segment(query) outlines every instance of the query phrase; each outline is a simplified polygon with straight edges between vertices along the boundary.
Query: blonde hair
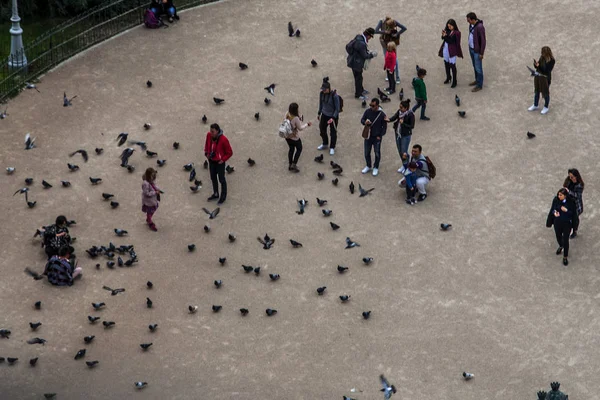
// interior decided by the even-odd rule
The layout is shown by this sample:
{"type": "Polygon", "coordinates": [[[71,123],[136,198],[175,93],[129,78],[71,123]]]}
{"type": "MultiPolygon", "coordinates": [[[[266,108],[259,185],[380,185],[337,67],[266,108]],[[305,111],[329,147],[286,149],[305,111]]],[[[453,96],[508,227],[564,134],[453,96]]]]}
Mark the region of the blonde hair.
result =
{"type": "Polygon", "coordinates": [[[395,20],[389,16],[386,16],[385,19],[384,24],[390,27],[395,27],[395,20]]]}
{"type": "Polygon", "coordinates": [[[391,41],[387,43],[387,51],[396,52],[396,50],[397,46],[396,46],[395,42],[391,41]]]}
{"type": "Polygon", "coordinates": [[[553,54],[550,48],[551,47],[545,46],[541,48],[541,56],[548,62],[554,59],[553,54]]]}

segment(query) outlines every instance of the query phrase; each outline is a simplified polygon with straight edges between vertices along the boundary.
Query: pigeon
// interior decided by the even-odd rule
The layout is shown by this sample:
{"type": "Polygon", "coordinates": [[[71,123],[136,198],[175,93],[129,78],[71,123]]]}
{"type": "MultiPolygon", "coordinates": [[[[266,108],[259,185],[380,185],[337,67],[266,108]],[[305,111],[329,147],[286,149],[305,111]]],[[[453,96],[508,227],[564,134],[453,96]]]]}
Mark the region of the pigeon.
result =
{"type": "Polygon", "coordinates": [[[149,150],[146,150],[146,155],[149,157],[154,157],[158,155],[158,153],[157,152],[153,152],[149,150]]]}
{"type": "Polygon", "coordinates": [[[359,197],[363,197],[366,196],[371,193],[374,189],[374,188],[369,189],[367,190],[363,189],[361,185],[359,183],[359,190],[360,194],[359,197]]]}
{"type": "Polygon", "coordinates": [[[1,113],[0,114],[0,120],[3,119],[8,118],[6,117],[10,114],[7,114],[7,108],[5,108],[5,111],[1,113]]]}
{"type": "Polygon", "coordinates": [[[146,349],[147,351],[149,347],[152,346],[153,343],[152,342],[150,343],[144,343],[140,344],[140,347],[145,351],[146,349]]]}
{"type": "Polygon", "coordinates": [[[70,158],[71,157],[78,153],[82,155],[84,162],[87,162],[88,160],[88,154],[86,150],[80,149],[74,152],[69,154],[70,158]]]}
{"type": "Polygon", "coordinates": [[[126,168],[127,169],[129,173],[133,173],[135,171],[135,167],[132,165],[127,165],[126,168]]]}
{"type": "Polygon", "coordinates": [[[325,176],[323,173],[319,172],[317,174],[318,180],[323,180],[325,176]]]}
{"type": "Polygon", "coordinates": [[[104,149],[102,148],[95,148],[95,152],[97,155],[101,155],[103,153],[104,149]]]}
{"type": "Polygon", "coordinates": [[[213,96],[213,101],[218,105],[222,104],[225,100],[220,98],[214,97],[213,96]]]}
{"type": "Polygon", "coordinates": [[[147,87],[150,88],[152,87],[152,83],[149,79],[146,83],[147,87]]]}
{"type": "Polygon", "coordinates": [[[362,260],[365,265],[368,265],[374,260],[373,257],[364,257],[362,260]]]}
{"type": "Polygon", "coordinates": [[[38,88],[37,88],[35,84],[30,83],[26,82],[25,85],[26,83],[26,88],[29,89],[34,89],[39,93],[41,93],[38,88]]]}
{"type": "Polygon", "coordinates": [[[257,120],[257,122],[260,118],[260,113],[258,112],[257,111],[254,115],[255,120],[257,120]]]}
{"type": "Polygon", "coordinates": [[[118,137],[117,135],[118,145],[119,147],[123,145],[127,140],[128,136],[128,133],[122,132],[123,133],[119,133],[118,137]]]}
{"type": "Polygon", "coordinates": [[[209,233],[211,229],[210,226],[206,225],[205,224],[203,228],[204,232],[209,233]]]}
{"type": "Polygon", "coordinates": [[[330,161],[330,165],[334,170],[337,169],[342,169],[342,167],[338,164],[333,161],[330,161]]]}
{"type": "Polygon", "coordinates": [[[226,168],[225,167],[227,173],[230,174],[234,172],[235,172],[234,166],[233,168],[231,165],[227,165],[226,168]]]}
{"type": "Polygon", "coordinates": [[[42,324],[41,322],[37,322],[37,323],[30,322],[29,324],[31,329],[34,331],[38,329],[42,324]]]}
{"type": "Polygon", "coordinates": [[[318,66],[318,63],[313,59],[312,58],[311,63],[312,67],[314,68],[318,66]]]}
{"type": "Polygon", "coordinates": [[[397,390],[394,385],[390,385],[386,378],[382,375],[384,374],[380,375],[380,381],[382,385],[382,387],[381,391],[384,392],[384,398],[385,400],[389,400],[391,398],[392,394],[396,394],[397,390]]]}
{"type": "Polygon", "coordinates": [[[147,281],[146,285],[148,289],[152,289],[154,285],[153,284],[151,281],[147,281]]]}
{"type": "Polygon", "coordinates": [[[474,374],[466,372],[462,372],[464,373],[462,375],[465,380],[469,380],[473,378],[474,378],[474,374]]]}
{"type": "Polygon", "coordinates": [[[145,130],[147,130],[151,129],[152,125],[149,123],[144,123],[143,127],[144,127],[145,130]]]}
{"type": "Polygon", "coordinates": [[[97,360],[93,360],[95,361],[86,361],[86,365],[90,368],[92,368],[99,364],[99,361],[97,360]]]}
{"type": "Polygon", "coordinates": [[[359,247],[360,245],[358,243],[354,242],[348,237],[346,239],[346,245],[345,249],[347,249],[355,247],[359,247]]]}
{"type": "Polygon", "coordinates": [[[193,170],[191,169],[194,169],[194,163],[187,163],[189,164],[185,164],[183,167],[184,170],[189,172],[193,170]]]}
{"type": "Polygon", "coordinates": [[[466,116],[466,111],[458,111],[458,115],[463,118],[467,117],[466,116]]]}
{"type": "Polygon", "coordinates": [[[117,236],[121,237],[128,234],[128,231],[122,229],[116,228],[115,227],[114,231],[117,236]]]}
{"type": "Polygon", "coordinates": [[[539,72],[535,71],[535,70],[528,66],[527,67],[530,73],[530,76],[540,76],[539,72]]]}
{"type": "Polygon", "coordinates": [[[417,63],[416,66],[416,72],[418,73],[420,70],[421,69],[419,65],[417,63]]]}
{"type": "Polygon", "coordinates": [[[29,132],[25,136],[25,150],[33,149],[35,146],[34,141],[35,143],[36,138],[32,138],[29,132]]]}
{"type": "Polygon", "coordinates": [[[440,228],[442,231],[446,231],[452,227],[452,225],[450,224],[444,223],[442,223],[440,224],[440,228]]]}
{"type": "Polygon", "coordinates": [[[114,194],[106,193],[102,193],[102,196],[104,200],[108,200],[112,198],[113,196],[114,198],[114,194]]]}
{"type": "Polygon", "coordinates": [[[33,182],[33,178],[27,178],[26,177],[25,182],[27,185],[31,185],[33,182]]]}
{"type": "Polygon", "coordinates": [[[6,170],[7,174],[10,175],[13,173],[14,173],[15,169],[14,167],[7,167],[6,170]]]}
{"type": "Polygon", "coordinates": [[[219,312],[222,308],[222,306],[220,305],[212,305],[212,311],[215,313],[219,312]]]}
{"type": "Polygon", "coordinates": [[[27,201],[27,206],[30,208],[34,208],[36,206],[37,202],[38,201],[32,201],[34,202],[27,201]]]}
{"type": "Polygon", "coordinates": [[[17,360],[18,362],[18,358],[8,357],[7,358],[8,364],[11,365],[15,363],[17,360]]]}
{"type": "Polygon", "coordinates": [[[294,36],[299,37],[300,37],[301,33],[302,32],[298,29],[296,29],[294,36]]]}
{"type": "Polygon", "coordinates": [[[249,310],[245,308],[240,308],[240,314],[241,312],[242,316],[246,316],[249,312],[249,310]]]}
{"type": "Polygon", "coordinates": [[[254,267],[254,271],[255,275],[258,275],[256,276],[260,275],[260,269],[261,269],[260,267],[256,267],[255,269],[254,267]]]}
{"type": "Polygon", "coordinates": [[[337,176],[341,176],[343,172],[343,169],[339,168],[340,169],[336,169],[332,171],[333,174],[337,176]]]}
{"type": "Polygon", "coordinates": [[[366,108],[367,104],[366,99],[363,99],[361,104],[362,108],[366,108]]]}
{"type": "Polygon", "coordinates": [[[119,203],[115,201],[111,201],[110,204],[111,208],[114,209],[118,207],[119,205],[119,203]]]}
{"type": "Polygon", "coordinates": [[[225,264],[227,259],[224,257],[222,257],[218,259],[219,263],[222,265],[224,265],[225,264]]]}
{"type": "Polygon", "coordinates": [[[140,146],[140,147],[142,151],[146,151],[147,149],[147,145],[145,141],[141,141],[131,140],[127,142],[132,145],[136,145],[140,146]]]}
{"type": "Polygon", "coordinates": [[[116,324],[114,321],[103,321],[103,326],[106,328],[104,329],[112,327],[116,324]]]}
{"type": "Polygon", "coordinates": [[[90,323],[95,323],[98,319],[99,321],[100,317],[88,316],[88,321],[89,319],[90,323]]]}
{"type": "Polygon", "coordinates": [[[322,154],[314,158],[314,160],[315,162],[322,163],[324,159],[324,155],[322,154]]]}
{"type": "Polygon", "coordinates": [[[29,362],[30,366],[34,367],[36,364],[38,360],[38,357],[36,357],[29,360],[29,362]]]}
{"type": "Polygon", "coordinates": [[[252,158],[248,158],[247,162],[250,167],[255,166],[256,162],[252,158]]]}
{"type": "Polygon", "coordinates": [[[142,389],[146,387],[148,385],[147,382],[143,382],[139,381],[140,382],[134,382],[135,387],[138,389],[142,389]]]}
{"type": "Polygon", "coordinates": [[[457,95],[455,95],[455,102],[457,107],[461,106],[460,105],[460,97],[457,95]]]}
{"type": "Polygon", "coordinates": [[[254,267],[245,265],[242,264],[242,267],[246,273],[249,273],[253,271],[254,267]]]}
{"type": "Polygon", "coordinates": [[[218,207],[212,211],[207,210],[209,209],[203,208],[202,209],[205,213],[209,215],[209,219],[213,219],[216,218],[220,211],[220,207],[218,207]]]}
{"type": "Polygon", "coordinates": [[[228,235],[228,240],[231,242],[235,242],[236,238],[236,237],[233,233],[229,232],[228,235]]]}
{"type": "Polygon", "coordinates": [[[332,184],[335,186],[337,186],[339,182],[339,178],[335,178],[332,180],[332,184]]]}
{"type": "Polygon", "coordinates": [[[85,336],[84,338],[84,342],[87,344],[91,343],[95,337],[96,336],[93,335],[89,336],[85,336]]]}
{"type": "Polygon", "coordinates": [[[193,169],[191,170],[189,176],[189,180],[190,182],[194,181],[196,176],[196,172],[195,168],[191,168],[193,169]]]}
{"type": "Polygon", "coordinates": [[[355,185],[354,185],[353,181],[352,181],[349,186],[350,193],[353,194],[354,194],[355,189],[355,185]]]}
{"type": "Polygon", "coordinates": [[[204,124],[206,124],[208,120],[206,116],[207,115],[203,115],[201,119],[204,124]]]}
{"type": "Polygon", "coordinates": [[[47,339],[37,338],[32,338],[34,339],[30,339],[26,342],[29,344],[46,344],[47,339]]]}
{"type": "Polygon", "coordinates": [[[63,106],[65,107],[72,106],[72,100],[76,98],[77,96],[77,95],[68,100],[68,98],[66,94],[66,92],[64,92],[63,97],[63,106]]]}
{"type": "Polygon", "coordinates": [[[340,299],[343,303],[348,301],[349,300],[351,296],[349,295],[340,295],[339,297],[340,299]]]}
{"type": "Polygon", "coordinates": [[[192,314],[197,312],[198,308],[198,306],[194,306],[190,305],[188,307],[189,312],[192,314]]]}
{"type": "Polygon", "coordinates": [[[241,62],[238,64],[240,69],[243,70],[244,70],[248,69],[248,65],[244,63],[241,62]]]}
{"type": "Polygon", "coordinates": [[[340,227],[340,226],[332,222],[330,222],[330,225],[331,227],[334,231],[339,229],[340,227]]]}
{"type": "Polygon", "coordinates": [[[222,280],[216,280],[213,282],[215,287],[218,289],[222,286],[223,282],[222,280]]]}
{"type": "Polygon", "coordinates": [[[155,332],[155,331],[157,328],[158,324],[150,324],[148,327],[151,332],[155,332]]]}
{"type": "Polygon", "coordinates": [[[328,209],[323,209],[322,212],[325,217],[328,217],[332,215],[332,210],[328,209]]]}
{"type": "Polygon", "coordinates": [[[275,239],[271,239],[268,235],[269,234],[265,234],[264,238],[262,240],[259,236],[257,239],[262,245],[263,243],[263,249],[267,250],[270,249],[275,242],[275,239]]]}
{"type": "Polygon", "coordinates": [[[153,303],[151,299],[147,297],[147,301],[146,302],[147,308],[151,308],[153,307],[153,303]]]}
{"type": "Polygon", "coordinates": [[[97,178],[89,177],[89,179],[92,184],[92,185],[96,185],[102,182],[102,178],[97,178]]]}
{"type": "Polygon", "coordinates": [[[288,23],[288,33],[289,37],[293,37],[295,32],[291,21],[289,22],[288,23]]]}
{"type": "Polygon", "coordinates": [[[321,296],[325,293],[326,287],[327,286],[325,286],[317,288],[317,294],[321,296]]]}
{"type": "Polygon", "coordinates": [[[104,302],[99,302],[101,303],[91,303],[93,307],[95,310],[99,310],[100,309],[106,305],[104,302]]]}
{"type": "Polygon", "coordinates": [[[270,99],[265,97],[264,102],[267,106],[271,103],[271,100],[270,99]]]}
{"type": "Polygon", "coordinates": [[[323,199],[319,199],[318,196],[316,199],[319,206],[323,206],[323,205],[327,204],[327,200],[323,199]]]}
{"type": "Polygon", "coordinates": [[[274,316],[277,312],[277,310],[268,308],[267,310],[266,308],[266,313],[268,317],[274,316]]]}
{"type": "Polygon", "coordinates": [[[56,393],[44,393],[45,400],[46,399],[52,399],[56,398],[56,393]]]}
{"type": "Polygon", "coordinates": [[[16,191],[13,195],[13,197],[17,194],[25,194],[26,201],[28,200],[27,193],[29,192],[29,188],[28,187],[24,187],[16,191]]]}
{"type": "Polygon", "coordinates": [[[343,400],[355,400],[357,399],[351,398],[349,397],[344,395],[343,398],[343,400]]]}
{"type": "Polygon", "coordinates": [[[40,301],[38,301],[34,303],[34,305],[35,309],[40,310],[41,308],[42,302],[40,301]]]}
{"type": "Polygon", "coordinates": [[[157,165],[160,167],[164,166],[166,164],[167,160],[163,159],[161,160],[157,160],[157,165]]]}
{"type": "Polygon", "coordinates": [[[180,143],[178,142],[173,142],[172,147],[174,148],[172,149],[178,150],[180,146],[180,143]]]}
{"type": "Polygon", "coordinates": [[[349,270],[349,268],[341,265],[338,265],[337,267],[337,271],[342,274],[348,270],[349,270]]]}
{"type": "Polygon", "coordinates": [[[404,97],[404,92],[402,87],[399,93],[399,100],[402,101],[404,97]]]}
{"type": "Polygon", "coordinates": [[[0,329],[0,337],[8,339],[11,333],[11,331],[7,329],[0,329]]]}
{"type": "Polygon", "coordinates": [[[71,183],[69,181],[61,180],[61,186],[64,187],[70,187],[71,185],[71,183]]]}
{"type": "Polygon", "coordinates": [[[295,248],[303,247],[303,245],[299,242],[296,241],[292,239],[290,239],[290,241],[291,245],[295,248]]]}
{"type": "Polygon", "coordinates": [[[67,165],[69,170],[72,172],[79,170],[79,166],[77,165],[72,164],[68,163],[67,165]]]}
{"type": "Polygon", "coordinates": [[[527,137],[530,139],[532,139],[536,137],[537,136],[533,133],[528,131],[527,133],[527,137]]]}
{"type": "Polygon", "coordinates": [[[370,318],[371,312],[372,311],[366,311],[362,312],[362,315],[365,320],[368,320],[370,318]]]}
{"type": "Polygon", "coordinates": [[[74,359],[77,360],[84,357],[86,353],[86,349],[80,349],[75,356],[74,359]]]}
{"type": "Polygon", "coordinates": [[[269,278],[273,281],[278,281],[276,280],[280,279],[280,275],[278,274],[269,274],[269,278]]]}
{"type": "Polygon", "coordinates": [[[194,244],[188,244],[188,251],[191,252],[192,252],[196,249],[196,245],[194,244]]]}

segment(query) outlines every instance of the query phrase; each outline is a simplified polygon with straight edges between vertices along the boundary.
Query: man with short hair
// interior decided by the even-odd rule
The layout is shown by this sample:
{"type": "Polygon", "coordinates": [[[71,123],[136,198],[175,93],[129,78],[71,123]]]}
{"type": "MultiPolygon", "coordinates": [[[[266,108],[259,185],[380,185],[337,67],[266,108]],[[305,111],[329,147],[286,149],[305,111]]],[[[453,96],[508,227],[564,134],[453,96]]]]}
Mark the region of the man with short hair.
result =
{"type": "Polygon", "coordinates": [[[369,128],[369,133],[368,137],[364,139],[364,154],[366,165],[361,172],[364,174],[368,173],[373,166],[372,176],[377,176],[381,157],[381,144],[382,138],[385,134],[387,128],[386,115],[383,110],[379,105],[379,98],[373,98],[370,103],[370,107],[365,111],[361,120],[361,124],[369,128]],[[375,154],[375,163],[372,165],[371,154],[371,149],[373,149],[375,154]]]}
{"type": "Polygon", "coordinates": [[[231,146],[227,138],[218,124],[214,123],[210,125],[210,130],[206,136],[204,152],[209,164],[210,175],[213,188],[213,194],[207,199],[210,201],[218,199],[218,205],[222,205],[226,201],[227,193],[227,184],[225,176],[226,162],[231,158],[233,154],[231,146]],[[221,184],[221,192],[219,196],[218,182],[221,184]]]}
{"type": "Polygon", "coordinates": [[[469,84],[474,87],[471,92],[477,92],[482,90],[484,76],[483,75],[483,70],[482,63],[486,46],[486,37],[485,28],[482,20],[479,20],[474,12],[469,12],[466,17],[469,24],[469,35],[468,37],[469,51],[474,69],[475,75],[475,81],[469,84]]]}
{"type": "Polygon", "coordinates": [[[73,283],[75,278],[82,275],[82,269],[79,267],[74,267],[71,261],[69,260],[71,256],[72,247],[68,246],[63,246],[58,250],[58,254],[51,257],[46,266],[44,273],[48,278],[49,283],[56,286],[71,286],[73,283]]]}
{"type": "Polygon", "coordinates": [[[319,129],[322,140],[322,144],[318,146],[318,150],[326,149],[329,145],[330,151],[330,155],[334,155],[337,139],[337,128],[339,119],[340,105],[340,99],[336,92],[331,90],[331,85],[327,79],[324,79],[319,97],[319,106],[317,118],[319,121],[319,129]],[[331,142],[329,142],[327,131],[328,126],[330,128],[331,142]]]}
{"type": "Polygon", "coordinates": [[[363,78],[362,74],[365,67],[365,61],[373,58],[377,56],[377,52],[375,51],[370,52],[367,48],[367,42],[374,37],[375,31],[372,27],[368,27],[362,34],[356,36],[350,48],[347,47],[348,56],[347,59],[347,66],[352,69],[355,83],[355,97],[364,100],[369,92],[364,89],[363,84],[363,78]]]}
{"type": "MultiPolygon", "coordinates": [[[[408,165],[412,162],[415,162],[417,166],[416,175],[417,176],[416,183],[416,187],[419,193],[417,201],[422,202],[427,198],[426,187],[430,181],[429,168],[426,158],[422,153],[422,148],[419,144],[415,144],[412,148],[410,157],[405,152],[402,156],[403,162],[408,165]]],[[[411,173],[411,172],[408,168],[403,166],[399,170],[405,177],[411,173]]],[[[402,178],[398,183],[402,188],[406,183],[406,179],[402,178]]]]}

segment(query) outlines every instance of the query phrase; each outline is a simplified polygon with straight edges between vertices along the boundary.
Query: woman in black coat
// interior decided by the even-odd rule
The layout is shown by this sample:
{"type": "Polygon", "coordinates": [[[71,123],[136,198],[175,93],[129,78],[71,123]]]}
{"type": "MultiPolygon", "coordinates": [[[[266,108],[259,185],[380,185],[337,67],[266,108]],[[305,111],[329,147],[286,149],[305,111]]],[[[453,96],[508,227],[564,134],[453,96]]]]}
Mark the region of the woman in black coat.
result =
{"type": "Polygon", "coordinates": [[[573,226],[577,226],[578,222],[577,205],[568,197],[568,193],[565,188],[561,188],[553,200],[547,219],[546,225],[549,229],[553,224],[559,248],[556,251],[557,256],[563,252],[563,264],[568,266],[569,237],[573,226]]]}
{"type": "MultiPolygon", "coordinates": [[[[571,200],[575,202],[577,206],[577,212],[578,218],[583,212],[583,201],[582,196],[584,188],[584,183],[580,173],[577,169],[573,168],[568,170],[568,176],[565,180],[563,186],[568,192],[568,196],[571,200]]],[[[577,223],[578,224],[573,224],[573,230],[570,239],[576,238],[579,225],[579,217],[577,223]]]]}

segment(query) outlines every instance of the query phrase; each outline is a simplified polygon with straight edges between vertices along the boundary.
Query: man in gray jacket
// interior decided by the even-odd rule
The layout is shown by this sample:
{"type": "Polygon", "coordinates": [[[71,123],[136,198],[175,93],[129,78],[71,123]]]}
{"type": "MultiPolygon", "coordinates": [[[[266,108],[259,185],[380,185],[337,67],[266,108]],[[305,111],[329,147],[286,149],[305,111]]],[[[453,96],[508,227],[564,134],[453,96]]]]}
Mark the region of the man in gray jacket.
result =
{"type": "MultiPolygon", "coordinates": [[[[418,200],[419,202],[423,201],[427,198],[426,187],[430,181],[429,168],[426,158],[422,153],[422,148],[419,144],[415,144],[412,148],[410,158],[405,152],[402,156],[403,163],[407,165],[411,162],[416,162],[417,166],[416,174],[417,174],[416,186],[419,193],[418,200]]],[[[406,177],[410,172],[407,167],[404,166],[398,171],[406,177]]],[[[406,182],[405,178],[402,178],[398,183],[401,188],[405,186],[406,182]]]]}
{"type": "Polygon", "coordinates": [[[339,119],[340,105],[340,99],[336,92],[331,90],[331,85],[327,76],[323,81],[319,98],[319,106],[317,118],[319,121],[319,129],[322,140],[322,144],[318,146],[318,150],[323,150],[330,146],[330,154],[334,156],[337,138],[337,128],[339,119]],[[327,131],[328,126],[330,129],[331,137],[331,141],[330,143],[327,131]]]}
{"type": "Polygon", "coordinates": [[[367,42],[374,37],[375,31],[372,27],[368,27],[362,34],[358,35],[345,47],[348,54],[347,61],[347,66],[352,69],[355,83],[355,98],[365,99],[365,97],[369,92],[364,89],[363,84],[363,78],[362,74],[365,67],[365,61],[378,56],[376,51],[369,52],[367,48],[367,42]]]}

